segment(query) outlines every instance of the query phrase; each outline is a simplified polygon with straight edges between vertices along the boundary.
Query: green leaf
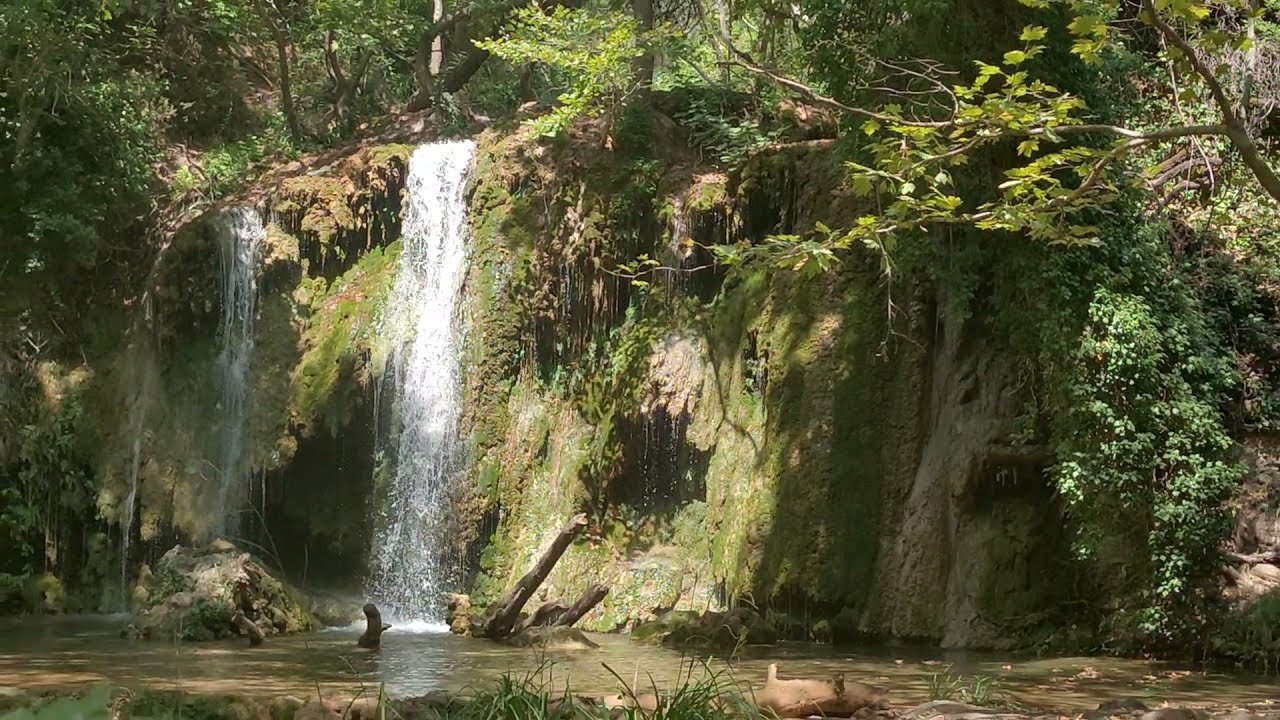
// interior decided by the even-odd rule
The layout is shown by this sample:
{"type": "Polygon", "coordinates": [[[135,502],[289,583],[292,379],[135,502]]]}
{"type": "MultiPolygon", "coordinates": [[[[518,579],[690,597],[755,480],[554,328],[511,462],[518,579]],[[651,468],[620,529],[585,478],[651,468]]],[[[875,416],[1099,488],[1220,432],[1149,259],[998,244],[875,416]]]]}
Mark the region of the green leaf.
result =
{"type": "Polygon", "coordinates": [[[873,119],[867,119],[862,126],[862,131],[869,137],[878,132],[881,126],[877,120],[873,119]]]}
{"type": "Polygon", "coordinates": [[[1020,142],[1017,148],[1018,155],[1022,156],[1031,157],[1038,148],[1039,144],[1038,140],[1034,139],[1029,139],[1020,142]]]}
{"type": "Polygon", "coordinates": [[[1024,42],[1033,42],[1041,40],[1045,38],[1047,34],[1047,28],[1040,26],[1027,26],[1022,31],[1020,38],[1024,42]]]}
{"type": "Polygon", "coordinates": [[[1025,52],[1021,50],[1010,50],[1004,54],[1004,64],[1014,66],[1021,64],[1026,60],[1027,56],[1025,52]]]}

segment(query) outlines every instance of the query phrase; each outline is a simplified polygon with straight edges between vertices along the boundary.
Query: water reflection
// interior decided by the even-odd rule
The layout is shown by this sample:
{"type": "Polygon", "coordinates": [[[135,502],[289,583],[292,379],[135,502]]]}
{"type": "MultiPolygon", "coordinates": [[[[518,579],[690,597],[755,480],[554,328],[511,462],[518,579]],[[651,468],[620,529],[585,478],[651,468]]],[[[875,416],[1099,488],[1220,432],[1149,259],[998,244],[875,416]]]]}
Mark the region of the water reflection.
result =
{"type": "MultiPolygon", "coordinates": [[[[380,683],[393,695],[417,695],[437,690],[462,691],[482,685],[503,673],[533,673],[557,689],[569,684],[579,693],[612,693],[620,689],[616,674],[637,687],[671,688],[689,671],[688,659],[673,650],[634,643],[620,636],[596,636],[600,650],[546,652],[515,648],[451,635],[436,628],[394,628],[385,634],[381,651],[366,651],[354,647],[360,628],[346,628],[299,636],[270,639],[264,647],[251,649],[243,642],[184,644],[127,641],[115,636],[122,618],[8,619],[0,623],[0,688],[31,690],[103,682],[124,686],[181,689],[189,692],[305,696],[375,692],[380,683]]],[[[1212,705],[1260,702],[1280,697],[1273,679],[1234,674],[1190,671],[1165,664],[1106,658],[1019,659],[1012,656],[885,647],[855,651],[803,645],[751,648],[731,662],[704,657],[716,671],[727,671],[742,684],[762,684],[771,661],[779,663],[783,676],[827,677],[838,671],[850,678],[887,686],[896,705],[927,700],[930,676],[949,662],[954,673],[992,675],[1013,699],[1030,706],[1065,710],[1091,708],[1107,698],[1140,697],[1153,704],[1212,705]]]]}

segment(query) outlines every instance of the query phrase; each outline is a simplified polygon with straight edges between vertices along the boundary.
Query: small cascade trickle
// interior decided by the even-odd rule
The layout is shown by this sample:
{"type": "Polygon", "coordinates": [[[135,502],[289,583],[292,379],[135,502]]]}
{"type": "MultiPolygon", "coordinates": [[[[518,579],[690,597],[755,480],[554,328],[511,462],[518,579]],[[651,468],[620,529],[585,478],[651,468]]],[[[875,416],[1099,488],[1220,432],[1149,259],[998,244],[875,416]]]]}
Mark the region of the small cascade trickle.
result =
{"type": "Polygon", "coordinates": [[[394,453],[393,466],[387,469],[387,502],[375,544],[371,593],[390,618],[438,623],[442,618],[443,594],[457,579],[458,569],[445,549],[449,479],[463,466],[463,454],[458,432],[461,382],[459,300],[467,251],[467,218],[464,194],[475,146],[470,140],[420,146],[409,161],[402,229],[401,268],[387,305],[386,330],[394,347],[391,362],[395,403],[392,421],[380,431],[390,436],[382,443],[386,453],[394,453]]]}
{"type": "Polygon", "coordinates": [[[663,273],[664,285],[670,294],[685,294],[689,288],[689,269],[693,254],[689,244],[693,239],[690,215],[682,198],[676,196],[672,201],[669,232],[670,236],[669,242],[662,252],[662,262],[669,268],[670,272],[663,273]]]}
{"type": "Polygon", "coordinates": [[[120,584],[125,609],[128,609],[128,584],[127,575],[132,531],[135,520],[135,509],[137,501],[143,430],[143,411],[139,410],[132,443],[128,490],[126,495],[121,523],[120,584]]]}
{"type": "Polygon", "coordinates": [[[214,530],[220,534],[236,534],[239,530],[239,512],[248,495],[242,463],[243,433],[249,372],[254,346],[254,323],[256,308],[258,266],[266,233],[261,215],[253,207],[234,207],[220,214],[216,223],[222,276],[222,302],[221,351],[218,362],[221,386],[219,403],[221,431],[218,470],[218,489],[214,530]]]}
{"type": "MultiPolygon", "coordinates": [[[[129,410],[131,421],[130,431],[132,435],[127,489],[120,517],[121,544],[120,551],[120,577],[121,609],[129,610],[130,595],[128,587],[128,572],[132,536],[136,521],[145,421],[151,383],[151,376],[140,361],[135,361],[136,380],[134,385],[136,392],[129,410]]],[[[148,343],[154,330],[154,312],[150,292],[145,292],[142,298],[142,315],[140,323],[135,324],[135,331],[140,334],[135,339],[135,352],[139,346],[149,347],[148,343]]]]}

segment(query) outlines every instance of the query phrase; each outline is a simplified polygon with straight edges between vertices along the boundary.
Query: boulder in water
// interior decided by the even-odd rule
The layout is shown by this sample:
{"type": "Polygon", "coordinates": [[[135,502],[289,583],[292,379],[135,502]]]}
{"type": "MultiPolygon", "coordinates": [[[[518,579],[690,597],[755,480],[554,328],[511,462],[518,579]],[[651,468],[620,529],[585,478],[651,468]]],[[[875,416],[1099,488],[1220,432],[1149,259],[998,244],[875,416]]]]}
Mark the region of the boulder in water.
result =
{"type": "Polygon", "coordinates": [[[363,618],[361,603],[331,595],[321,594],[311,594],[309,598],[310,602],[310,609],[317,621],[327,627],[346,627],[358,622],[363,618]]]}
{"type": "Polygon", "coordinates": [[[701,614],[690,612],[674,612],[668,613],[651,622],[638,625],[631,633],[633,639],[640,641],[659,642],[664,645],[678,649],[693,648],[714,648],[724,650],[731,649],[741,644],[772,644],[777,642],[778,634],[771,624],[756,612],[747,608],[738,608],[727,613],[708,611],[701,614]]]}
{"type": "Polygon", "coordinates": [[[260,562],[223,541],[200,548],[176,546],[163,556],[155,569],[147,595],[147,606],[130,621],[140,638],[175,639],[197,641],[230,638],[243,634],[246,619],[266,636],[313,630],[318,625],[301,593],[275,576],[260,562]]]}
{"type": "Polygon", "coordinates": [[[446,613],[446,621],[452,633],[464,635],[469,632],[472,608],[469,595],[450,593],[448,597],[448,603],[446,613]]]}
{"type": "Polygon", "coordinates": [[[573,627],[559,626],[530,627],[516,635],[505,638],[501,641],[518,647],[535,647],[546,650],[584,650],[595,649],[600,646],[585,635],[582,631],[573,627]]]}

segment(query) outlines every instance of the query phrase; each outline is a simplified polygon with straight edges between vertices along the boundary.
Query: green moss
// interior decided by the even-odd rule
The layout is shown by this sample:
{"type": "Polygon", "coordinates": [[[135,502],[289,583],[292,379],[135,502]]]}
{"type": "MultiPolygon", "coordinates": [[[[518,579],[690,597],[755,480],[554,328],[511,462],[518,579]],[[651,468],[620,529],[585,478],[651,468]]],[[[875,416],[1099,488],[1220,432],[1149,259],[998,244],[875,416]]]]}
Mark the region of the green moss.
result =
{"type": "Polygon", "coordinates": [[[60,613],[66,610],[66,594],[59,579],[51,573],[42,573],[26,579],[22,587],[22,595],[25,608],[28,612],[36,614],[60,613]]]}
{"type": "Polygon", "coordinates": [[[370,370],[381,366],[381,348],[377,348],[376,330],[382,307],[391,288],[398,268],[399,244],[395,243],[385,250],[376,248],[367,253],[349,270],[327,287],[321,281],[301,286],[294,300],[307,302],[308,322],[300,340],[301,356],[290,374],[288,413],[295,423],[311,431],[322,427],[335,434],[345,417],[351,394],[360,391],[370,370]]]}

